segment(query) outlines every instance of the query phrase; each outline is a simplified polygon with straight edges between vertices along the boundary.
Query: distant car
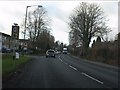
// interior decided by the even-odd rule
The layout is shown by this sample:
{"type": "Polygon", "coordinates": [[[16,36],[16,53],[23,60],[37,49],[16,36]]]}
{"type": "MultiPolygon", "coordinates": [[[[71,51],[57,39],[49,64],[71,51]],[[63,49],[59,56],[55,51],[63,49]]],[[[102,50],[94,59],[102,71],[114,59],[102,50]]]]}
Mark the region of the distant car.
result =
{"type": "Polygon", "coordinates": [[[46,58],[49,57],[54,57],[55,59],[55,51],[51,49],[50,49],[48,50],[47,50],[46,54],[46,58]]]}
{"type": "Polygon", "coordinates": [[[58,54],[61,54],[61,51],[58,51],[58,54]]]}
{"type": "Polygon", "coordinates": [[[67,54],[68,52],[66,48],[64,51],[63,49],[63,54],[67,54]]]}
{"type": "Polygon", "coordinates": [[[63,48],[63,54],[67,54],[68,53],[67,48],[63,48]]]}
{"type": "Polygon", "coordinates": [[[58,55],[60,53],[56,50],[55,49],[55,54],[58,55]]]}
{"type": "Polygon", "coordinates": [[[67,50],[63,50],[63,54],[67,54],[69,52],[67,50]]]}

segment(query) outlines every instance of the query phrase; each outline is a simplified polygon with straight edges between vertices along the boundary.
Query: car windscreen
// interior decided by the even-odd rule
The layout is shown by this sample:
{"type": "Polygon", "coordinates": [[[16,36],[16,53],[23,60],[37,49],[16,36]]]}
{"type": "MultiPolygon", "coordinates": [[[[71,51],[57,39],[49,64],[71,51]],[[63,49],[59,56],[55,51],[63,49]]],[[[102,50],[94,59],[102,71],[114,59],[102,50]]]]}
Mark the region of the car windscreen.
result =
{"type": "Polygon", "coordinates": [[[48,51],[48,53],[54,53],[54,51],[48,51]]]}

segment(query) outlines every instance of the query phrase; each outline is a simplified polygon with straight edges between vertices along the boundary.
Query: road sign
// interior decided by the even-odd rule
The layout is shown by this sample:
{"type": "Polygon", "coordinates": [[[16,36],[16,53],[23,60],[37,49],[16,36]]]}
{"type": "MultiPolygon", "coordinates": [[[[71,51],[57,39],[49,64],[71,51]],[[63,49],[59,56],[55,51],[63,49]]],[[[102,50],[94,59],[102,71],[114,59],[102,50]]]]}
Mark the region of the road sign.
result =
{"type": "Polygon", "coordinates": [[[19,39],[19,26],[14,25],[16,26],[12,25],[12,37],[16,39],[19,39]]]}

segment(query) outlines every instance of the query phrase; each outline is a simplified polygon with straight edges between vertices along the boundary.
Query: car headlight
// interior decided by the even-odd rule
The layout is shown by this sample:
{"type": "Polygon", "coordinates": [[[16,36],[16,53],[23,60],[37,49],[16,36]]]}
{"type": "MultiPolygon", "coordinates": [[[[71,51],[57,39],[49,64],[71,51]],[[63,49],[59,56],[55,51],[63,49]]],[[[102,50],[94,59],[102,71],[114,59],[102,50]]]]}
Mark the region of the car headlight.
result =
{"type": "Polygon", "coordinates": [[[50,55],[48,53],[45,55],[50,55]]]}

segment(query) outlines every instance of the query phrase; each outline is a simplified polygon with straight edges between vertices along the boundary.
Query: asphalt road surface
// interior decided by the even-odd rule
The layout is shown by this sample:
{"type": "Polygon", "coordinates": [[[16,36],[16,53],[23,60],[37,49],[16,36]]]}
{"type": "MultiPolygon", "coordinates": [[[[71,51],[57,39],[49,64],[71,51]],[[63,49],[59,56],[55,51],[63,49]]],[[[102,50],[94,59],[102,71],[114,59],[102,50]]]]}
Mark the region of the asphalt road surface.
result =
{"type": "Polygon", "coordinates": [[[70,55],[64,54],[59,54],[61,55],[57,55],[56,58],[47,58],[44,56],[35,56],[31,58],[33,59],[24,65],[26,66],[23,67],[14,74],[14,76],[5,82],[3,84],[3,88],[108,88],[113,89],[118,88],[118,69],[105,65],[103,65],[92,63],[89,62],[81,59],[76,58],[70,55]]]}

